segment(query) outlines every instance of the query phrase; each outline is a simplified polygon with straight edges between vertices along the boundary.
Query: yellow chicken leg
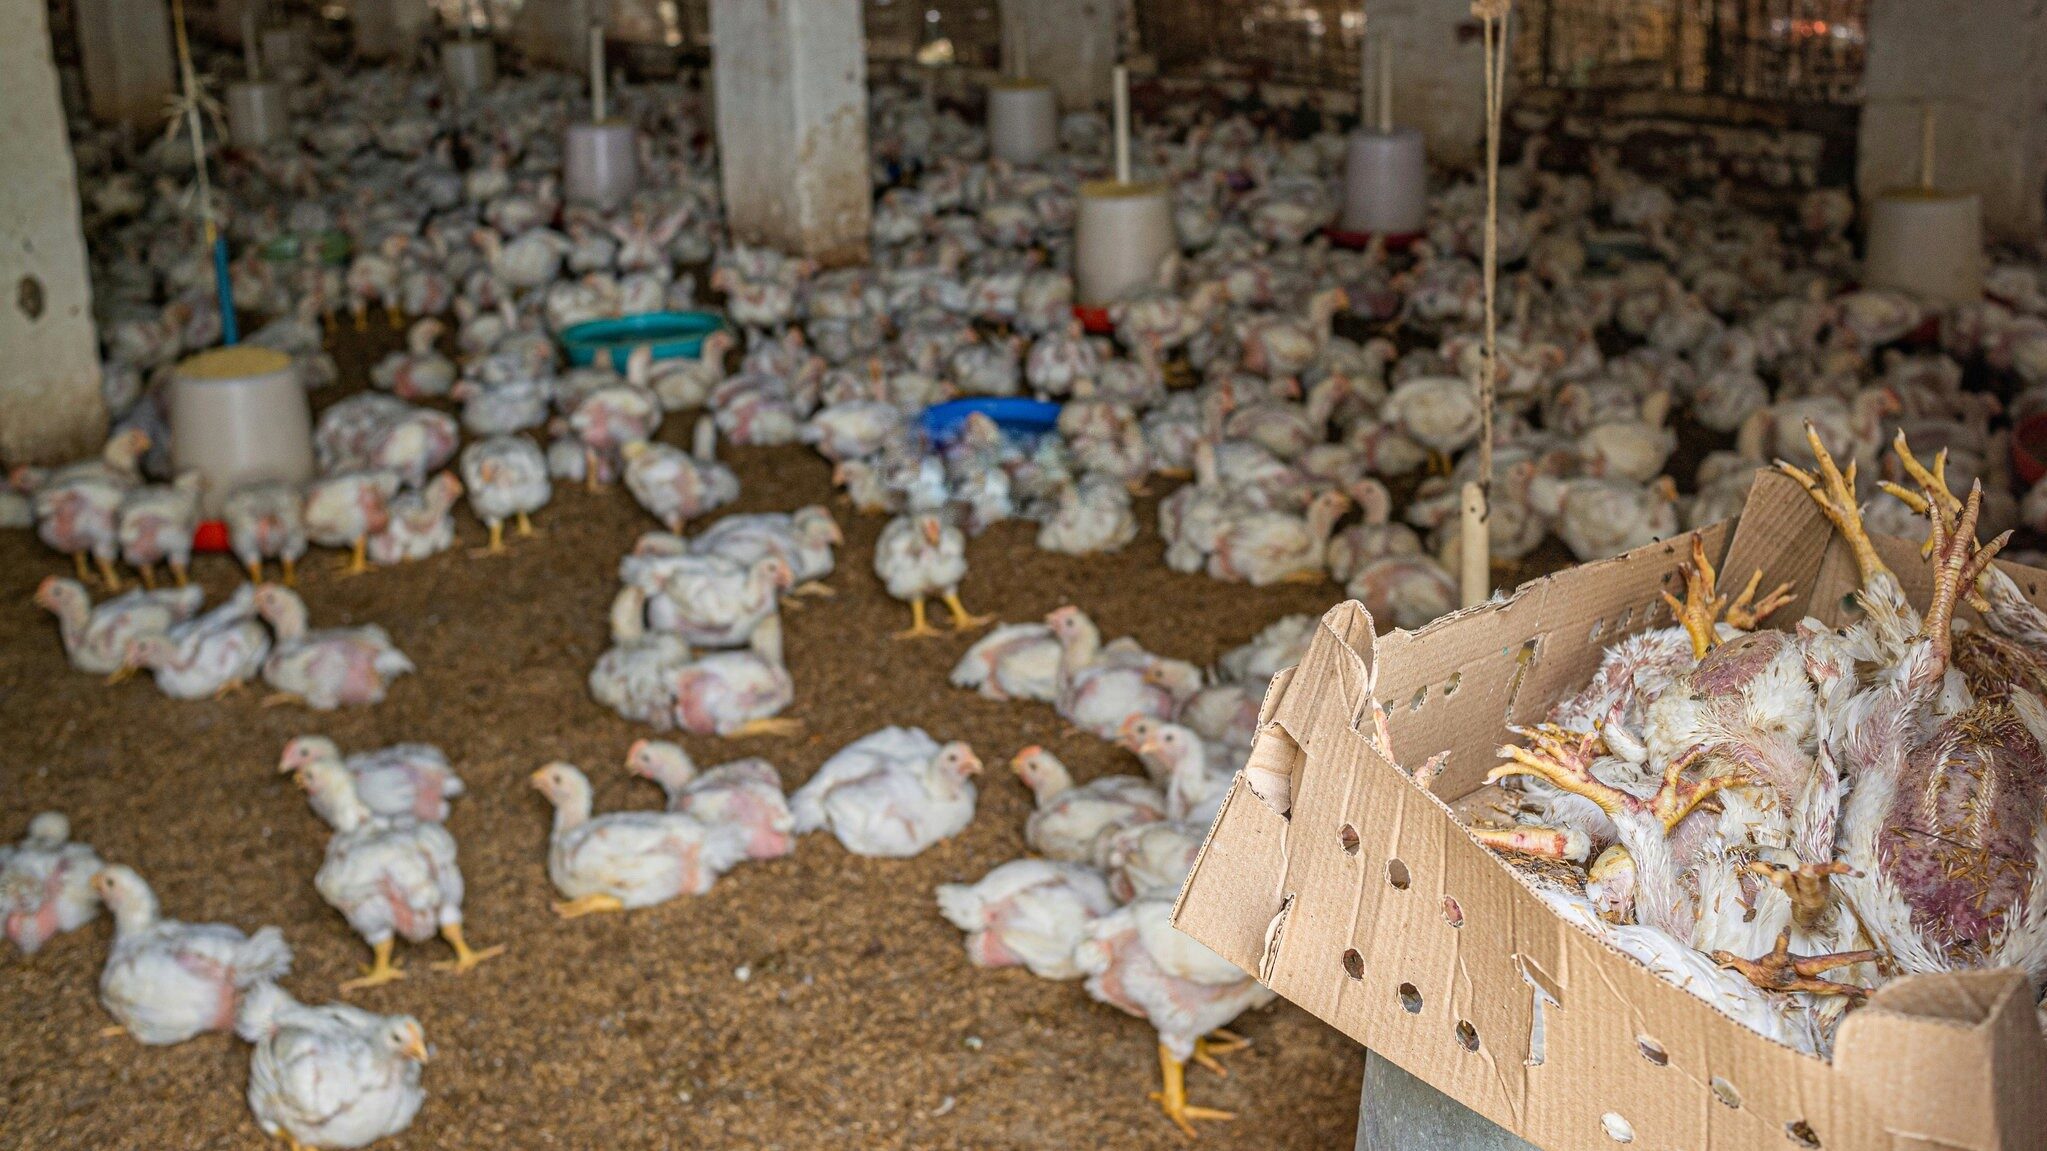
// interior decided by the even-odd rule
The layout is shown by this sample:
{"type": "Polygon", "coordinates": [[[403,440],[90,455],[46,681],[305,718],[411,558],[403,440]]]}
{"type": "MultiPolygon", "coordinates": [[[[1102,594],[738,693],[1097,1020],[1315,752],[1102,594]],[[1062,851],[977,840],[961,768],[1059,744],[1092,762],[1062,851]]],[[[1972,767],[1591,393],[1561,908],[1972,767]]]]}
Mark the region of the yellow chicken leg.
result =
{"type": "Polygon", "coordinates": [[[1250,1046],[1250,1041],[1244,1037],[1223,1029],[1218,1030],[1197,1040],[1191,1061],[1220,1077],[1227,1078],[1230,1072],[1216,1057],[1239,1051],[1250,1046]]]}
{"type": "Polygon", "coordinates": [[[106,590],[111,593],[120,592],[124,586],[111,559],[107,557],[95,556],[95,562],[106,590]]]}
{"type": "Polygon", "coordinates": [[[1164,1115],[1189,1136],[1197,1136],[1198,1132],[1193,1125],[1194,1120],[1228,1121],[1236,1117],[1234,1112],[1190,1105],[1187,1101],[1184,1064],[1172,1055],[1171,1051],[1162,1043],[1158,1047],[1162,1078],[1162,1090],[1148,1097],[1158,1103],[1164,1115]]]}
{"type": "Polygon", "coordinates": [[[921,596],[914,596],[911,601],[913,620],[912,626],[908,629],[895,633],[895,638],[900,640],[936,636],[942,634],[927,623],[925,598],[921,596]]]}
{"type": "Polygon", "coordinates": [[[84,551],[72,552],[76,573],[76,579],[82,584],[91,584],[91,575],[84,551]]]}
{"type": "Polygon", "coordinates": [[[493,520],[488,524],[489,540],[486,547],[479,549],[471,549],[470,553],[471,557],[484,557],[502,555],[507,552],[503,539],[503,521],[493,520]]]}
{"type": "Polygon", "coordinates": [[[952,614],[955,631],[973,630],[994,622],[995,615],[975,616],[966,611],[956,590],[944,593],[943,600],[952,614]]]}
{"type": "Polygon", "coordinates": [[[537,535],[538,531],[532,523],[528,513],[522,510],[516,513],[516,533],[522,537],[531,537],[537,535]]]}
{"type": "Polygon", "coordinates": [[[142,564],[138,570],[145,590],[153,591],[156,587],[154,564],[142,564]]]}
{"type": "Polygon", "coordinates": [[[789,595],[825,598],[834,598],[838,594],[835,589],[820,581],[812,580],[798,585],[791,589],[789,595]]]}
{"type": "MultiPolygon", "coordinates": [[[[288,556],[280,558],[280,564],[282,571],[282,583],[289,588],[296,585],[295,560],[288,556]]],[[[258,571],[260,575],[260,565],[258,571]]]]}
{"type": "Polygon", "coordinates": [[[599,912],[619,911],[624,909],[622,902],[615,896],[599,893],[585,895],[566,901],[559,901],[553,904],[553,911],[562,919],[572,919],[599,912]]]}
{"type": "Polygon", "coordinates": [[[261,558],[249,560],[244,569],[249,581],[255,584],[263,583],[263,566],[261,558]]]}
{"type": "Polygon", "coordinates": [[[172,558],[168,563],[175,585],[181,588],[189,586],[189,575],[187,565],[183,562],[172,558]]]}
{"type": "Polygon", "coordinates": [[[477,951],[470,948],[464,938],[461,925],[457,922],[442,926],[441,934],[455,951],[455,960],[432,964],[438,970],[447,970],[459,974],[467,971],[505,952],[506,945],[497,945],[477,951]]]}
{"type": "Polygon", "coordinates": [[[353,544],[350,558],[339,570],[343,576],[352,576],[364,574],[371,570],[366,556],[367,536],[356,538],[353,544]]]}
{"type": "Polygon", "coordinates": [[[362,977],[342,982],[339,989],[344,993],[361,988],[373,987],[405,979],[405,973],[391,960],[395,941],[392,937],[373,943],[373,964],[362,977]]]}
{"type": "Polygon", "coordinates": [[[749,720],[725,735],[725,738],[736,739],[760,736],[790,738],[801,735],[806,727],[801,719],[790,717],[775,717],[749,720]]]}

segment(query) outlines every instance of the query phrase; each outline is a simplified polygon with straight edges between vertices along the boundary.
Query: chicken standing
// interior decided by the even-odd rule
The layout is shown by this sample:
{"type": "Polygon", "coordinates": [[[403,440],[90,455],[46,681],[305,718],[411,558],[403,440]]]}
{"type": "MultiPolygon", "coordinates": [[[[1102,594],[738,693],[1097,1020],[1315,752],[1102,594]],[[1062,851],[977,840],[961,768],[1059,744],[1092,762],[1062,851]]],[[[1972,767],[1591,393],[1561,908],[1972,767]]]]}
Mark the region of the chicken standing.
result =
{"type": "Polygon", "coordinates": [[[848,851],[873,857],[908,858],[965,829],[973,817],[977,792],[970,778],[981,770],[981,762],[967,743],[955,742],[941,746],[921,729],[889,727],[862,737],[833,755],[789,800],[798,834],[829,828],[848,851]]]}
{"type": "Polygon", "coordinates": [[[317,890],[373,948],[373,964],[362,977],[343,982],[341,991],[372,987],[404,978],[404,972],[391,960],[397,935],[419,944],[439,933],[456,952],[453,962],[436,965],[460,974],[503,952],[503,944],[476,952],[467,945],[463,932],[463,878],[457,864],[455,840],[440,823],[415,821],[410,815],[376,816],[356,793],[354,777],[340,762],[320,757],[295,770],[294,776],[322,817],[335,829],[314,882],[317,890]]]}
{"type": "Polygon", "coordinates": [[[319,478],[307,485],[302,521],[310,541],[328,547],[352,548],[351,558],[342,569],[347,575],[368,572],[367,544],[370,537],[384,530],[389,520],[389,504],[403,483],[397,472],[381,469],[345,473],[319,478]]]}
{"type": "Polygon", "coordinates": [[[278,928],[266,926],[249,936],[226,924],[189,924],[161,917],[156,895],[131,868],[115,864],[98,870],[91,884],[114,919],[114,939],[99,981],[101,1003],[120,1025],[145,1045],[171,1045],[208,1031],[232,1029],[241,995],[256,983],[281,977],[290,967],[292,955],[278,928]]]}
{"type": "Polygon", "coordinates": [[[514,520],[520,537],[536,534],[529,516],[549,502],[553,493],[544,455],[537,445],[524,435],[509,434],[493,436],[471,443],[460,455],[460,472],[472,511],[485,523],[491,533],[486,555],[504,552],[503,527],[507,519],[514,520]]]}
{"type": "Polygon", "coordinates": [[[379,1015],[344,1004],[304,1005],[267,980],[249,989],[241,1003],[234,1030],[252,1046],[247,1101],[265,1134],[285,1137],[296,1151],[308,1148],[357,1148],[407,1129],[425,1100],[420,1071],[429,1058],[423,1027],[411,1016],[379,1015]]]}
{"type": "Polygon", "coordinates": [[[265,482],[242,486],[227,494],[222,505],[222,518],[227,525],[232,553],[245,569],[251,582],[262,583],[264,559],[274,557],[280,563],[284,586],[294,585],[296,564],[308,548],[308,535],[304,517],[304,500],[295,488],[282,482],[265,482]]]}
{"type": "Polygon", "coordinates": [[[564,762],[545,765],[531,776],[532,785],[550,800],[554,808],[547,867],[550,880],[568,900],[554,904],[556,914],[567,919],[593,913],[653,906],[684,894],[705,894],[720,875],[747,858],[747,835],[736,826],[712,826],[682,812],[623,811],[592,816],[590,783],[580,770],[564,762]]]}
{"type": "Polygon", "coordinates": [[[914,638],[941,634],[926,622],[926,601],[936,595],[951,610],[955,631],[967,631],[994,621],[994,616],[972,616],[961,603],[958,590],[967,569],[964,533],[929,513],[899,517],[885,526],[876,544],[874,567],[891,596],[911,603],[914,624],[907,630],[896,634],[898,638],[914,638]]]}
{"type": "Polygon", "coordinates": [[[102,864],[90,845],[70,841],[70,821],[60,812],[44,812],[31,819],[25,839],[13,846],[0,845],[0,927],[24,956],[33,955],[56,934],[72,931],[94,920],[101,905],[92,883],[102,864]]]}

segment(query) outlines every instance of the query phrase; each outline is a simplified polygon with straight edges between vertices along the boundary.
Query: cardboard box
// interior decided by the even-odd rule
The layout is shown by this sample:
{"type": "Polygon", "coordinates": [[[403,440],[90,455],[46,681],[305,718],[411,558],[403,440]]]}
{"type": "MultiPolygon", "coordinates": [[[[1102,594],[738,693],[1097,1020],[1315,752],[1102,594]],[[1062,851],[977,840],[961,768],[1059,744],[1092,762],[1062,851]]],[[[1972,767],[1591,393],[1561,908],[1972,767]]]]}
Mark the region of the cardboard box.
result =
{"type": "MultiPolygon", "coordinates": [[[[1456,613],[1415,632],[1374,637],[1370,616],[1353,601],[1328,612],[1303,663],[1274,677],[1251,767],[1238,777],[1176,907],[1175,924],[1306,1010],[1509,1130],[1551,1151],[1633,1143],[1659,1151],[1815,1147],[1836,1151],[1996,1151],[2047,1146],[2047,1052],[2026,978],[2010,970],[1895,979],[1841,1025],[1831,1064],[1767,1040],[1552,913],[1509,867],[1470,838],[1443,802],[1478,787],[1513,725],[1538,721],[1555,701],[1588,681],[1607,644],[1671,620],[1658,592],[1676,588],[1690,539],[1682,537],[1526,584],[1510,598],[1456,613]],[[1368,743],[1374,694],[1385,707],[1392,748],[1410,766],[1444,750],[1451,758],[1431,795],[1368,743]],[[1265,793],[1290,792],[1276,811],[1246,781],[1259,768],[1265,793]]],[[[1760,473],[1741,518],[1699,532],[1731,583],[1761,566],[1768,581],[1795,580],[1798,599],[1771,620],[1782,627],[1806,614],[1837,623],[1857,577],[1852,559],[1802,490],[1788,478],[1760,473]]],[[[1914,542],[1877,541],[1917,604],[1931,587],[1914,542]]],[[[2038,603],[2047,573],[2010,565],[2005,568],[2038,603]]]]}

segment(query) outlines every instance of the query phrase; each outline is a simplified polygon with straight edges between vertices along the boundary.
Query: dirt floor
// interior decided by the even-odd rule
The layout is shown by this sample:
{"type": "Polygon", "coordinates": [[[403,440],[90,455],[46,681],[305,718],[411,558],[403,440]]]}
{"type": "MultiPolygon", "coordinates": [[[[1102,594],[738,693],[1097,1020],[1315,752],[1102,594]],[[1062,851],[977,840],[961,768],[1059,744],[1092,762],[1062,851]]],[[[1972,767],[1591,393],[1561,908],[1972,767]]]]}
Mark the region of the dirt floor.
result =
{"type": "MultiPolygon", "coordinates": [[[[1169,1148],[1185,1142],[1145,1099],[1158,1080],[1148,1024],[1089,1001],[1080,985],[974,968],[931,898],[935,884],[971,880],[1021,853],[1029,795],[1004,766],[1019,746],[1044,743],[1085,777],[1138,768],[1121,750],[1070,730],[1045,705],[992,703],[948,686],[945,674],[972,637],[892,642],[908,611],[884,593],[870,565],[880,522],[836,508],[849,534],[827,599],[786,614],[801,739],[686,740],[701,764],[764,754],[793,789],[843,744],[884,724],[920,724],[940,739],[969,739],[989,764],[973,826],[909,862],[854,858],[827,835],[806,836],[792,858],[740,866],[707,896],[626,914],[557,921],[543,864],[550,811],[526,778],[543,761],[567,758],[593,777],[599,810],[658,806],[659,791],[623,770],[625,748],[644,732],[590,701],[584,677],[603,647],[617,559],[651,523],[624,491],[561,490],[536,520],[544,533],[502,558],[470,558],[484,531],[463,509],[457,550],[411,566],[339,579],[333,553],[314,553],[303,588],[315,626],[379,622],[420,667],[381,706],[330,713],[258,706],[259,690],[220,702],[174,703],[142,678],[114,688],[67,667],[52,619],[29,603],[38,580],[71,567],[24,532],[0,535],[0,833],[12,841],[35,811],[61,808],[106,860],[136,865],[174,918],[280,925],[298,957],[286,986],[306,1000],[328,1000],[368,951],[312,888],[326,833],[274,762],[290,736],[323,732],[351,751],[409,739],[440,744],[469,784],[448,824],[461,846],[471,942],[509,944],[509,954],[460,978],[428,968],[444,947],[400,948],[411,979],[354,994],[363,1007],[418,1016],[434,1045],[425,1110],[391,1148],[1169,1148]]],[[[26,961],[0,960],[0,1147],[104,1149],[255,1148],[267,1142],[243,1104],[248,1048],[224,1034],[158,1050],[107,1037],[94,986],[111,931],[104,917],[26,961]]],[[[1285,612],[1325,610],[1341,595],[1333,584],[1255,590],[1165,570],[1150,500],[1139,539],[1118,555],[1074,559],[1036,551],[1031,524],[1004,524],[972,542],[964,598],[971,609],[1027,621],[1069,602],[1158,652],[1206,662],[1285,612]]],[[[1229,1079],[1190,1072],[1194,1101],[1240,1112],[1236,1123],[1209,1125],[1203,1144],[1281,1149],[1349,1146],[1362,1054],[1349,1040],[1283,1002],[1236,1024],[1255,1044],[1231,1059],[1229,1079]]],[[[784,510],[830,498],[827,465],[805,448],[726,450],[744,483],[736,511],[784,510]]],[[[195,573],[217,597],[240,577],[226,557],[206,557],[195,573]]],[[[689,421],[671,418],[663,438],[684,440],[689,421]]]]}

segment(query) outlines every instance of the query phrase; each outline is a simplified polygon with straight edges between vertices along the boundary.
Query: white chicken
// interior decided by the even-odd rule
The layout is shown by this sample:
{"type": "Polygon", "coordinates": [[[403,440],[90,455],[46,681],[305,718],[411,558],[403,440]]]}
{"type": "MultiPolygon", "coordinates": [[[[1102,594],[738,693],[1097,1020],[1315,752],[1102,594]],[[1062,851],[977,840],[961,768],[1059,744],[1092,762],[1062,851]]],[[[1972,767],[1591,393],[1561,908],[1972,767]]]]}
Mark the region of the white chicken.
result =
{"type": "Polygon", "coordinates": [[[1059,714],[1077,727],[1105,739],[1115,739],[1133,714],[1165,720],[1173,714],[1177,703],[1165,688],[1148,680],[1144,672],[1157,659],[1126,636],[1104,646],[1098,626],[1080,609],[1068,604],[1047,616],[1046,623],[1062,647],[1055,704],[1059,714]]]}
{"type": "Polygon", "coordinates": [[[308,539],[322,546],[352,548],[352,556],[342,570],[349,575],[368,571],[367,539],[384,530],[389,521],[389,503],[403,483],[397,472],[381,469],[346,473],[315,479],[306,486],[303,521],[308,539]]]}
{"type": "Polygon", "coordinates": [[[611,647],[602,654],[586,679],[593,699],[627,718],[664,731],[674,727],[677,680],[680,672],[690,664],[692,654],[687,642],[672,632],[649,631],[646,626],[646,591],[636,587],[626,587],[615,596],[610,612],[611,647]]]}
{"type": "Polygon", "coordinates": [[[463,878],[457,864],[455,840],[439,822],[421,822],[409,816],[377,817],[355,792],[355,777],[341,762],[317,757],[294,771],[295,778],[333,830],[314,884],[321,895],[373,949],[373,965],[360,977],[340,984],[343,991],[377,986],[406,977],[391,959],[397,935],[419,944],[440,933],[455,951],[456,959],[443,967],[461,973],[503,952],[502,945],[479,951],[470,949],[463,935],[463,878]]]}
{"type": "Polygon", "coordinates": [[[305,603],[295,593],[278,585],[264,584],[255,589],[255,608],[275,633],[275,643],[262,668],[264,678],[283,700],[295,698],[318,710],[331,710],[345,704],[373,704],[381,701],[392,679],[417,670],[379,625],[308,632],[305,603]]]}
{"type": "Polygon", "coordinates": [[[1108,841],[1125,829],[1165,818],[1168,799],[1145,779],[1120,773],[1101,776],[1084,785],[1076,785],[1065,765],[1044,748],[1033,745],[1020,750],[1011,761],[1011,768],[1033,793],[1035,808],[1025,824],[1025,841],[1034,850],[1051,859],[1103,865],[1108,841]]]}
{"type": "Polygon", "coordinates": [[[172,699],[223,698],[259,674],[271,649],[271,636],[256,615],[253,584],[244,583],[224,602],[201,616],[171,626],[164,632],[141,635],[130,641],[126,658],[127,666],[152,671],[157,688],[172,699]]]}
{"type": "Polygon", "coordinates": [[[475,441],[466,447],[459,458],[462,481],[472,511],[485,523],[491,535],[485,553],[494,555],[504,551],[503,530],[506,520],[514,520],[520,537],[536,534],[529,516],[548,503],[553,493],[544,453],[525,435],[502,434],[475,441]]]}
{"type": "Polygon", "coordinates": [[[755,625],[747,649],[711,653],[686,664],[674,675],[673,722],[678,729],[697,734],[716,734],[731,739],[758,735],[787,736],[801,732],[801,720],[778,715],[794,701],[794,684],[786,667],[780,618],[772,613],[755,625]]]}
{"type": "Polygon", "coordinates": [[[966,947],[969,960],[977,967],[994,968],[1022,965],[1039,978],[1058,980],[1078,979],[1083,973],[1072,955],[1094,921],[1117,906],[1102,875],[1093,868],[1077,863],[1022,858],[1002,864],[973,884],[942,884],[936,890],[937,903],[944,917],[967,934],[966,947]]]}
{"type": "Polygon", "coordinates": [[[628,554],[620,562],[621,581],[647,592],[647,618],[657,630],[674,632],[694,646],[720,648],[744,644],[757,625],[776,610],[780,593],[789,588],[792,577],[786,562],[771,555],[746,566],[717,555],[628,554]]]}
{"type": "Polygon", "coordinates": [[[128,673],[127,654],[133,641],[148,635],[161,634],[173,626],[190,619],[203,604],[204,590],[196,586],[152,591],[133,590],[94,606],[84,585],[67,578],[49,575],[38,586],[34,602],[57,617],[66,657],[77,670],[125,678],[128,673]]]}
{"type": "Polygon", "coordinates": [[[623,446],[625,485],[640,505],[675,534],[681,532],[684,524],[738,498],[739,482],[732,470],[715,458],[715,425],[707,416],[696,425],[694,450],[687,452],[656,441],[634,441],[623,446]]]}
{"type": "Polygon", "coordinates": [[[185,472],[169,485],[144,485],[128,491],[121,504],[117,532],[124,561],[139,572],[145,587],[154,588],[156,563],[167,563],[176,584],[183,587],[188,581],[188,572],[199,514],[201,478],[198,472],[185,472]]]}
{"type": "Polygon", "coordinates": [[[411,1016],[374,1014],[345,1004],[303,1005],[268,980],[254,986],[244,995],[235,1024],[236,1033],[252,1046],[247,1100],[265,1134],[285,1137],[296,1148],[357,1148],[407,1129],[425,1100],[420,1071],[429,1059],[424,1030],[411,1016]]]}
{"type": "Polygon", "coordinates": [[[442,472],[420,489],[401,493],[389,502],[388,518],[383,530],[372,535],[367,542],[367,556],[373,563],[386,566],[428,558],[452,547],[454,542],[452,511],[463,490],[462,482],[451,472],[442,472]]]}
{"type": "Polygon", "coordinates": [[[304,517],[304,499],[292,485],[273,481],[244,485],[226,494],[220,512],[229,532],[230,550],[246,571],[251,582],[263,582],[263,561],[274,558],[280,564],[282,581],[287,587],[295,584],[296,564],[308,549],[308,535],[304,517]]]}
{"type": "Polygon", "coordinates": [[[208,1031],[224,1031],[233,1028],[241,995],[256,983],[281,977],[290,967],[292,955],[278,928],[265,926],[250,936],[226,924],[189,924],[161,917],[156,896],[138,874],[128,867],[113,864],[97,872],[91,885],[114,919],[114,938],[99,981],[100,1001],[112,1017],[137,1040],[148,1045],[172,1045],[208,1031]]]}
{"type": "Polygon", "coordinates": [[[1028,699],[1051,704],[1057,697],[1061,645],[1049,626],[1040,623],[1000,625],[969,648],[951,672],[950,681],[954,686],[974,690],[984,698],[998,701],[1028,699]]]}
{"type": "Polygon", "coordinates": [[[756,757],[733,761],[701,773],[684,749],[670,741],[637,740],[628,751],[627,769],[658,784],[667,796],[668,810],[691,814],[706,824],[735,826],[746,833],[748,858],[756,860],[779,858],[794,851],[794,821],[776,769],[767,760],[756,757]]]}
{"type": "Polygon", "coordinates": [[[698,895],[708,892],[718,877],[747,857],[747,836],[735,826],[711,826],[682,812],[623,811],[592,816],[592,790],[582,771],[559,760],[533,773],[531,784],[551,801],[554,811],[547,865],[550,880],[567,899],[554,905],[555,913],[563,918],[652,906],[685,894],[698,895]]]}
{"type": "Polygon", "coordinates": [[[92,881],[103,865],[90,845],[71,841],[69,820],[60,812],[41,812],[30,821],[27,834],[17,845],[0,845],[0,923],[7,938],[26,956],[32,955],[58,934],[81,928],[96,917],[101,906],[92,881]]]}
{"type": "Polygon", "coordinates": [[[1112,834],[1103,844],[1103,865],[1116,898],[1125,903],[1146,898],[1175,898],[1196,861],[1207,835],[1208,827],[1169,821],[1156,821],[1137,825],[1112,834]]]}
{"type": "Polygon", "coordinates": [[[889,727],[862,737],[833,755],[804,786],[789,797],[797,834],[829,828],[850,853],[874,857],[909,858],[965,829],[975,810],[976,790],[970,778],[983,767],[971,747],[958,741],[941,746],[922,729],[889,727]]]}
{"type": "MultiPolygon", "coordinates": [[[[331,738],[307,735],[288,740],[280,756],[279,773],[294,774],[319,764],[341,766],[353,776],[353,793],[375,817],[407,817],[423,822],[446,822],[450,809],[449,800],[464,794],[465,786],[440,748],[427,743],[402,743],[345,757],[331,738]]],[[[309,801],[322,820],[334,827],[337,818],[325,804],[324,794],[308,793],[309,801]]]]}
{"type": "Polygon", "coordinates": [[[688,542],[690,550],[699,554],[715,554],[746,565],[773,554],[788,565],[796,585],[790,591],[799,595],[831,595],[831,589],[820,582],[835,569],[834,549],[844,543],[844,535],[827,508],[813,505],[790,513],[765,513],[724,516],[688,542]]]}
{"type": "Polygon", "coordinates": [[[899,516],[884,528],[876,544],[874,567],[891,596],[910,603],[913,615],[912,627],[897,634],[898,638],[915,638],[941,634],[926,621],[926,601],[933,597],[940,598],[951,612],[955,631],[973,630],[993,621],[994,616],[973,616],[961,602],[958,588],[967,570],[965,534],[933,513],[899,516]]]}

